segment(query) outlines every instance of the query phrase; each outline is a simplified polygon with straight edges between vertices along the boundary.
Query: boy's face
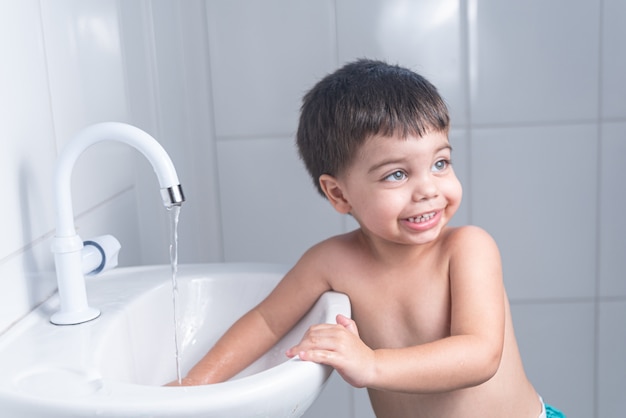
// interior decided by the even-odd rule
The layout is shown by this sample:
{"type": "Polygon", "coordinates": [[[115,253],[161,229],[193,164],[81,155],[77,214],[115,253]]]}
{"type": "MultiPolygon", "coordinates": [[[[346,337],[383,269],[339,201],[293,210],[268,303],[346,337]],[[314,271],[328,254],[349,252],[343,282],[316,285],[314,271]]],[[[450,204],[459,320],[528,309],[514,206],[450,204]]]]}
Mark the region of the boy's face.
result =
{"type": "Polygon", "coordinates": [[[395,137],[372,137],[364,143],[354,161],[340,177],[321,176],[320,181],[334,207],[341,213],[351,213],[365,231],[389,241],[404,244],[423,244],[434,241],[459,207],[462,195],[462,188],[450,164],[451,151],[446,132],[433,132],[420,137],[409,136],[405,139],[395,137]]]}

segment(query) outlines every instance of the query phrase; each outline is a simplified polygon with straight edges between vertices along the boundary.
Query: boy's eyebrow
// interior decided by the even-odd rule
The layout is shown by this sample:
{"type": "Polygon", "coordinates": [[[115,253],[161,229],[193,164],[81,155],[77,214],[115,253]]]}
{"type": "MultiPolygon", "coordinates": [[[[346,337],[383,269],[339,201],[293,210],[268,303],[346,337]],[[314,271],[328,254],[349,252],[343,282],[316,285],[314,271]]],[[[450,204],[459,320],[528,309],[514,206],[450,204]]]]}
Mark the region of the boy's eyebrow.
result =
{"type": "MultiPolygon", "coordinates": [[[[387,160],[384,160],[376,164],[369,168],[368,173],[373,172],[384,166],[389,165],[394,165],[400,163],[406,162],[408,158],[404,157],[398,158],[391,158],[387,160]]],[[[435,150],[434,155],[444,150],[448,149],[451,153],[453,149],[450,144],[445,144],[435,150]]]]}
{"type": "Polygon", "coordinates": [[[394,165],[405,162],[407,158],[398,158],[396,159],[390,159],[381,161],[381,162],[374,165],[369,168],[368,173],[371,173],[376,171],[382,167],[383,167],[387,165],[394,165]]]}

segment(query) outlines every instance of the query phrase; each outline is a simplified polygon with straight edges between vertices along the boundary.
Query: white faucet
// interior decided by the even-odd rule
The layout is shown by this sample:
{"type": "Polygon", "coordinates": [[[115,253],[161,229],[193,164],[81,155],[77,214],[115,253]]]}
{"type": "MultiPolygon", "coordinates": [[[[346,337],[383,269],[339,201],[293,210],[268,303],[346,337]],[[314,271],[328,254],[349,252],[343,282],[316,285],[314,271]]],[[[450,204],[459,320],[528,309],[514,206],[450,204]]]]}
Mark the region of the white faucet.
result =
{"type": "Polygon", "coordinates": [[[108,140],[123,142],[137,149],[150,161],[159,181],[163,202],[166,207],[181,205],[185,199],[173,164],[169,156],[157,141],[144,131],[127,124],[112,122],[92,125],[79,132],[65,147],[58,159],[55,174],[56,198],[56,232],[52,245],[54,256],[61,309],[50,317],[50,322],[59,325],[79,324],[97,318],[100,314],[99,310],[88,305],[84,275],[82,270],[81,253],[84,243],[75,231],[73,210],[71,196],[71,175],[75,162],[85,149],[97,142],[108,140]]]}

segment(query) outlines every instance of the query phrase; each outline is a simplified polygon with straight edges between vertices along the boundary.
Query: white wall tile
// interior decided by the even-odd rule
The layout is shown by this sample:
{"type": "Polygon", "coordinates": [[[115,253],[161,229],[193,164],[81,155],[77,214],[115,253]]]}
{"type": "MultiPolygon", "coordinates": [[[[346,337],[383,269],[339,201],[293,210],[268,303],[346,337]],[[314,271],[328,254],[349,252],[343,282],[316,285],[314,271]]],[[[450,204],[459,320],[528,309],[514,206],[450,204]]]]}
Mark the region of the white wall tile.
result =
{"type": "MultiPolygon", "coordinates": [[[[120,2],[120,23],[127,83],[128,99],[131,118],[133,124],[147,132],[163,145],[164,137],[160,128],[161,119],[168,119],[169,115],[161,115],[160,99],[161,95],[158,86],[158,77],[159,71],[156,64],[155,32],[162,29],[155,27],[152,1],[134,1],[132,2],[120,2]]],[[[161,199],[156,190],[157,186],[155,175],[146,159],[138,155],[136,158],[135,169],[138,218],[141,243],[141,253],[138,261],[142,264],[160,264],[169,262],[169,255],[160,250],[169,243],[169,232],[168,215],[162,206],[161,199]]],[[[181,213],[182,223],[187,216],[181,213]]],[[[166,146],[166,151],[171,152],[170,146],[166,146]]],[[[174,161],[175,167],[179,165],[174,161]]]]}
{"type": "Polygon", "coordinates": [[[207,9],[210,49],[210,57],[216,127],[218,136],[264,136],[287,135],[295,132],[302,95],[319,79],[334,68],[335,62],[333,2],[329,0],[305,2],[295,2],[288,0],[269,0],[261,2],[254,0],[237,0],[233,1],[207,2],[207,9]]]}
{"type": "MultiPolygon", "coordinates": [[[[107,199],[134,185],[135,177],[134,163],[141,154],[129,145],[113,141],[103,141],[95,144],[85,150],[76,161],[71,178],[71,187],[74,215],[76,216],[98,205],[107,199]]],[[[51,178],[54,173],[50,173],[51,178]]],[[[154,192],[158,194],[158,190],[154,192]]],[[[50,209],[54,211],[52,206],[50,209]]]]}
{"type": "MultiPolygon", "coordinates": [[[[186,197],[181,213],[181,221],[179,225],[180,262],[218,261],[222,259],[217,178],[217,164],[215,160],[214,130],[210,97],[207,30],[204,2],[195,0],[183,2],[156,2],[146,3],[124,2],[121,9],[126,11],[122,20],[129,85],[131,109],[138,122],[146,127],[168,152],[174,163],[186,197]]],[[[142,250],[142,264],[169,262],[158,249],[169,242],[169,230],[164,211],[154,187],[154,174],[149,170],[143,169],[137,172],[142,250]]]]}
{"type": "Polygon", "coordinates": [[[53,170],[56,154],[48,89],[44,46],[40,22],[39,2],[35,1],[0,2],[0,47],[3,57],[0,67],[0,175],[4,197],[1,209],[0,229],[3,235],[0,241],[0,260],[51,230],[54,222],[54,213],[47,209],[53,197],[49,178],[53,170]]]}
{"type": "Polygon", "coordinates": [[[555,303],[553,304],[512,304],[512,312],[518,343],[527,375],[535,388],[544,399],[544,401],[561,410],[570,418],[587,418],[593,416],[594,370],[594,303],[555,303]]]}
{"type": "Polygon", "coordinates": [[[595,293],[596,197],[597,171],[597,132],[593,125],[555,126],[473,130],[471,144],[471,213],[473,222],[490,232],[499,244],[502,255],[505,281],[511,298],[593,297],[595,293]]]}
{"type": "Polygon", "coordinates": [[[623,41],[626,37],[626,3],[622,0],[603,0],[602,5],[603,9],[602,22],[602,108],[602,117],[607,118],[626,118],[626,83],[624,83],[624,74],[626,74],[626,48],[623,41]]]}
{"type": "Polygon", "coordinates": [[[601,296],[626,296],[626,260],[624,256],[626,252],[626,219],[623,214],[626,206],[626,190],[624,183],[623,167],[626,154],[626,123],[604,123],[602,127],[602,148],[600,170],[601,181],[600,186],[600,211],[599,215],[600,225],[599,259],[600,283],[599,290],[601,296]]]}
{"type": "MultiPolygon", "coordinates": [[[[43,25],[49,80],[50,99],[55,133],[59,151],[80,130],[93,123],[107,121],[126,122],[128,116],[116,1],[110,0],[95,2],[86,2],[74,0],[66,0],[55,2],[42,2],[41,20],[43,25]]],[[[80,213],[134,183],[132,164],[133,150],[128,147],[108,144],[97,144],[98,151],[88,151],[80,157],[73,174],[73,199],[76,213],[80,213]],[[94,182],[99,182],[98,187],[94,187],[94,182]]]]}
{"type": "Polygon", "coordinates": [[[450,107],[454,127],[467,123],[463,78],[463,63],[461,27],[462,14],[459,1],[453,0],[432,0],[413,2],[402,0],[343,0],[337,2],[337,29],[339,61],[340,65],[358,58],[366,57],[374,59],[380,59],[412,69],[424,76],[436,86],[450,107]]]}
{"type": "Polygon", "coordinates": [[[573,1],[563,0],[547,2],[540,0],[517,2],[486,1],[470,0],[468,8],[469,18],[469,70],[471,98],[471,117],[473,122],[479,124],[561,121],[572,121],[596,118],[598,113],[599,25],[600,1],[573,1]]]}
{"type": "Polygon", "coordinates": [[[624,357],[626,350],[626,329],[624,325],[626,316],[626,301],[607,302],[600,302],[598,365],[598,404],[597,418],[611,418],[621,416],[626,408],[626,400],[624,396],[626,385],[626,361],[624,357]]]}
{"type": "Polygon", "coordinates": [[[0,334],[15,322],[24,316],[42,301],[49,297],[56,289],[56,276],[54,272],[53,256],[50,250],[49,235],[34,241],[17,253],[5,258],[0,263],[0,334]]]}
{"type": "Polygon", "coordinates": [[[221,209],[224,239],[224,252],[226,261],[257,261],[295,263],[302,253],[317,242],[342,232],[341,218],[326,200],[318,194],[298,157],[292,138],[220,141],[218,145],[218,159],[221,209]]]}
{"type": "MultiPolygon", "coordinates": [[[[185,158],[178,161],[177,165],[188,199],[185,205],[185,213],[191,212],[189,226],[181,225],[181,236],[189,236],[189,244],[181,243],[181,262],[223,261],[219,193],[215,125],[213,114],[212,90],[210,73],[208,35],[205,0],[196,0],[186,2],[181,8],[182,38],[185,61],[185,70],[183,79],[188,97],[186,110],[187,116],[185,143],[185,158]],[[202,219],[201,223],[195,222],[196,219],[202,219]]],[[[176,147],[175,142],[170,139],[171,146],[176,147]]]]}
{"type": "Polygon", "coordinates": [[[122,55],[124,63],[124,74],[126,82],[130,120],[132,124],[157,137],[158,118],[157,114],[158,100],[158,92],[156,88],[156,73],[154,43],[154,32],[152,18],[152,2],[148,0],[139,0],[130,2],[126,1],[119,2],[119,14],[120,42],[122,46],[122,55]]]}
{"type": "Polygon", "coordinates": [[[87,124],[108,120],[126,121],[126,102],[116,0],[106,0],[95,2],[86,2],[75,0],[61,0],[53,3],[42,2],[42,17],[52,100],[54,111],[55,129],[61,146],[76,132],[87,124]]]}

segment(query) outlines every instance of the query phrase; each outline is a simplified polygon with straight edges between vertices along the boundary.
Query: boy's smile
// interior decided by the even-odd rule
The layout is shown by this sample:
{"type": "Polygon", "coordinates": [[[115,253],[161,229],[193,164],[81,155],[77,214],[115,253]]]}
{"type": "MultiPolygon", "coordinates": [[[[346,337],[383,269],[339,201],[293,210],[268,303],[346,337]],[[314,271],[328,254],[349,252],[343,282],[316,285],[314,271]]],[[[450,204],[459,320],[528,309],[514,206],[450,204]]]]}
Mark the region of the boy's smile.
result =
{"type": "Polygon", "coordinates": [[[419,231],[427,230],[439,223],[441,217],[442,211],[434,211],[413,217],[411,217],[401,220],[401,222],[405,222],[407,227],[419,231]]]}
{"type": "Polygon", "coordinates": [[[321,184],[333,180],[335,189],[326,187],[330,191],[329,199],[338,211],[352,214],[366,234],[383,240],[401,244],[424,244],[435,240],[456,211],[460,203],[462,194],[461,186],[451,166],[451,151],[446,132],[431,132],[421,137],[409,136],[405,139],[398,137],[372,137],[364,143],[355,159],[342,175],[335,178],[323,175],[320,179],[321,184]]]}

